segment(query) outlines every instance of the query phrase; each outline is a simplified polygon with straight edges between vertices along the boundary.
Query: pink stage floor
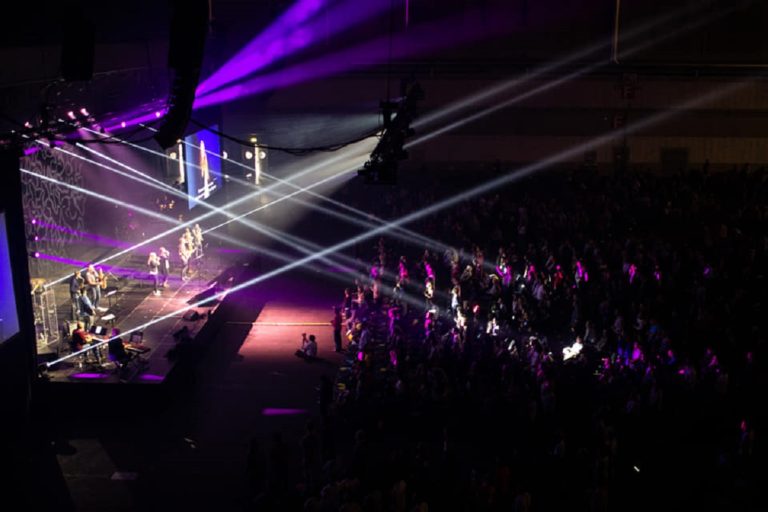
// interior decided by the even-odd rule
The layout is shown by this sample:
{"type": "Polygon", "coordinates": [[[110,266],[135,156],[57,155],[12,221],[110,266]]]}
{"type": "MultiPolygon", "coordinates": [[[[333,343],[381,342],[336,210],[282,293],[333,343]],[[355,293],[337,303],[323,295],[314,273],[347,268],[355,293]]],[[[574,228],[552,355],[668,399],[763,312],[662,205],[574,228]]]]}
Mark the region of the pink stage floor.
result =
{"type": "MultiPolygon", "coordinates": [[[[264,452],[268,451],[273,433],[280,432],[292,459],[298,460],[299,442],[307,420],[318,422],[319,411],[317,387],[323,374],[333,378],[344,355],[334,353],[331,327],[332,307],[341,300],[341,285],[330,284],[310,274],[301,276],[282,276],[251,289],[236,299],[242,306],[241,315],[219,327],[187,388],[160,413],[99,424],[93,436],[87,433],[94,425],[88,424],[68,439],[78,453],[58,457],[78,510],[242,510],[247,494],[244,470],[250,443],[256,439],[264,452]],[[319,345],[319,360],[310,363],[295,356],[303,332],[315,334],[319,345]]],[[[298,478],[287,485],[299,482],[300,469],[296,467],[290,469],[298,478]]]]}

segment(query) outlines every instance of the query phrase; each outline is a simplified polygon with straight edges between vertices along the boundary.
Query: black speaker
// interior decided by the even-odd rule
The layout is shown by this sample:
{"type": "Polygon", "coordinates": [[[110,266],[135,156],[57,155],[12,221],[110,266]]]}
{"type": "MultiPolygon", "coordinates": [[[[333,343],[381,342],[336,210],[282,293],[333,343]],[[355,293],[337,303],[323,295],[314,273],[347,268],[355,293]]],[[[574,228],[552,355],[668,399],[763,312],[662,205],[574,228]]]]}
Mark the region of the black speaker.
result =
{"type": "Polygon", "coordinates": [[[63,14],[62,25],[64,32],[62,37],[61,68],[62,77],[67,81],[87,81],[92,79],[94,68],[95,38],[95,28],[93,22],[87,18],[84,9],[77,7],[66,9],[63,14]]]}
{"type": "Polygon", "coordinates": [[[176,70],[197,69],[201,67],[208,28],[208,0],[171,0],[171,15],[169,39],[168,67],[176,70]]]}
{"type": "Polygon", "coordinates": [[[195,321],[202,317],[201,316],[198,312],[194,310],[190,310],[183,315],[183,319],[189,321],[195,321]]]}
{"type": "Polygon", "coordinates": [[[191,114],[199,78],[208,26],[208,2],[204,0],[171,0],[171,18],[168,59],[168,67],[174,71],[174,75],[168,102],[168,111],[154,138],[163,149],[167,149],[174,145],[177,140],[183,137],[191,114]]]}

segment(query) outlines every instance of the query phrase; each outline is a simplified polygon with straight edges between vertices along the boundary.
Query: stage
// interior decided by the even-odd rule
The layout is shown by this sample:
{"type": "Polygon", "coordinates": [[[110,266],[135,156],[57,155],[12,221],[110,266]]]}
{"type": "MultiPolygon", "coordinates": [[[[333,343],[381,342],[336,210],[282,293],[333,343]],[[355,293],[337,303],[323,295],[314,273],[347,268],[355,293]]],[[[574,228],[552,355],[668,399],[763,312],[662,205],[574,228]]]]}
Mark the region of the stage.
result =
{"type": "MultiPolygon", "coordinates": [[[[93,339],[107,339],[113,326],[126,333],[139,326],[150,324],[145,328],[122,337],[128,343],[134,334],[142,339],[136,346],[143,352],[133,351],[143,362],[136,361],[121,372],[109,358],[106,343],[99,347],[98,362],[92,351],[86,358],[82,355],[63,360],[47,368],[43,373],[51,384],[67,383],[110,384],[156,384],[163,383],[181,358],[186,347],[194,343],[197,335],[218,307],[221,301],[215,300],[183,312],[185,308],[232,286],[236,269],[215,253],[205,256],[207,264],[195,266],[190,280],[183,281],[177,272],[169,278],[167,287],[163,288],[160,295],[154,295],[151,277],[136,263],[142,263],[142,256],[130,257],[122,261],[120,274],[114,274],[116,283],[113,294],[100,300],[106,310],[101,312],[92,325],[104,327],[107,334],[93,339]]],[[[58,320],[61,327],[60,340],[48,348],[48,354],[44,356],[49,364],[68,355],[70,350],[66,332],[71,316],[67,282],[56,286],[58,320]]]]}

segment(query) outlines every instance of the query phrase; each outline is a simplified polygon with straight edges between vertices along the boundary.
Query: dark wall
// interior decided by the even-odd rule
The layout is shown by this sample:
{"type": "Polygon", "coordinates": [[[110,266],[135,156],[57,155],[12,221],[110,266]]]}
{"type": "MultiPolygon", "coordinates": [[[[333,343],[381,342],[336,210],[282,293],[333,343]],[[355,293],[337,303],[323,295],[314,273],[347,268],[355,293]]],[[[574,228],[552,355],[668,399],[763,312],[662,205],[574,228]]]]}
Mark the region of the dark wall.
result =
{"type": "MultiPolygon", "coordinates": [[[[18,166],[18,158],[9,152],[3,151],[0,155],[0,172],[3,176],[3,185],[0,189],[0,211],[5,211],[9,241],[9,248],[20,327],[19,333],[0,345],[0,413],[0,431],[21,433],[29,418],[31,385],[34,374],[34,330],[31,313],[30,287],[26,262],[26,252],[18,166]]],[[[8,436],[3,435],[0,439],[6,441],[8,436]]]]}

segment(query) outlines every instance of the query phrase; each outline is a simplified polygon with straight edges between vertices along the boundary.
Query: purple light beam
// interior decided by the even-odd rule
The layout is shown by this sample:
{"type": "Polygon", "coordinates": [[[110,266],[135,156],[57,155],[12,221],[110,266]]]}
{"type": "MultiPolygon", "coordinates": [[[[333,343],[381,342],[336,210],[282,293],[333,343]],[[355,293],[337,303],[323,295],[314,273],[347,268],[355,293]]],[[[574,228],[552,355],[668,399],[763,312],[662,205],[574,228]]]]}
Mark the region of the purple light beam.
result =
{"type": "MultiPolygon", "coordinates": [[[[246,61],[254,56],[259,56],[263,52],[268,53],[270,47],[313,17],[327,0],[299,0],[275,21],[231,58],[220,68],[198,86],[198,94],[209,92],[228,83],[236,75],[241,72],[237,69],[241,61],[246,61]]],[[[243,74],[239,74],[238,78],[251,73],[247,72],[243,74]]]]}
{"type": "Polygon", "coordinates": [[[369,0],[362,2],[358,0],[348,0],[336,6],[324,16],[322,20],[307,17],[305,25],[293,26],[278,26],[279,20],[258,36],[201,84],[197,90],[197,97],[203,96],[263,69],[276,62],[316,42],[322,38],[337,34],[355,25],[384,12],[402,2],[402,0],[369,0]]]}
{"type": "Polygon", "coordinates": [[[131,247],[133,245],[106,237],[100,235],[82,232],[63,226],[58,225],[39,220],[38,226],[66,233],[78,238],[84,238],[92,240],[102,245],[123,248],[131,247]]]}
{"type": "MultiPolygon", "coordinates": [[[[384,62],[389,58],[390,42],[387,36],[340,52],[269,74],[260,76],[220,90],[197,99],[193,108],[198,109],[232,101],[244,97],[328,76],[355,68],[384,62]]],[[[509,32],[514,28],[509,17],[501,15],[495,16],[490,19],[483,17],[480,11],[474,11],[460,17],[450,17],[434,23],[413,27],[406,33],[397,35],[392,42],[392,58],[401,58],[430,53],[441,48],[499,35],[509,32]],[[457,31],[457,27],[465,27],[464,31],[457,31]]]]}

